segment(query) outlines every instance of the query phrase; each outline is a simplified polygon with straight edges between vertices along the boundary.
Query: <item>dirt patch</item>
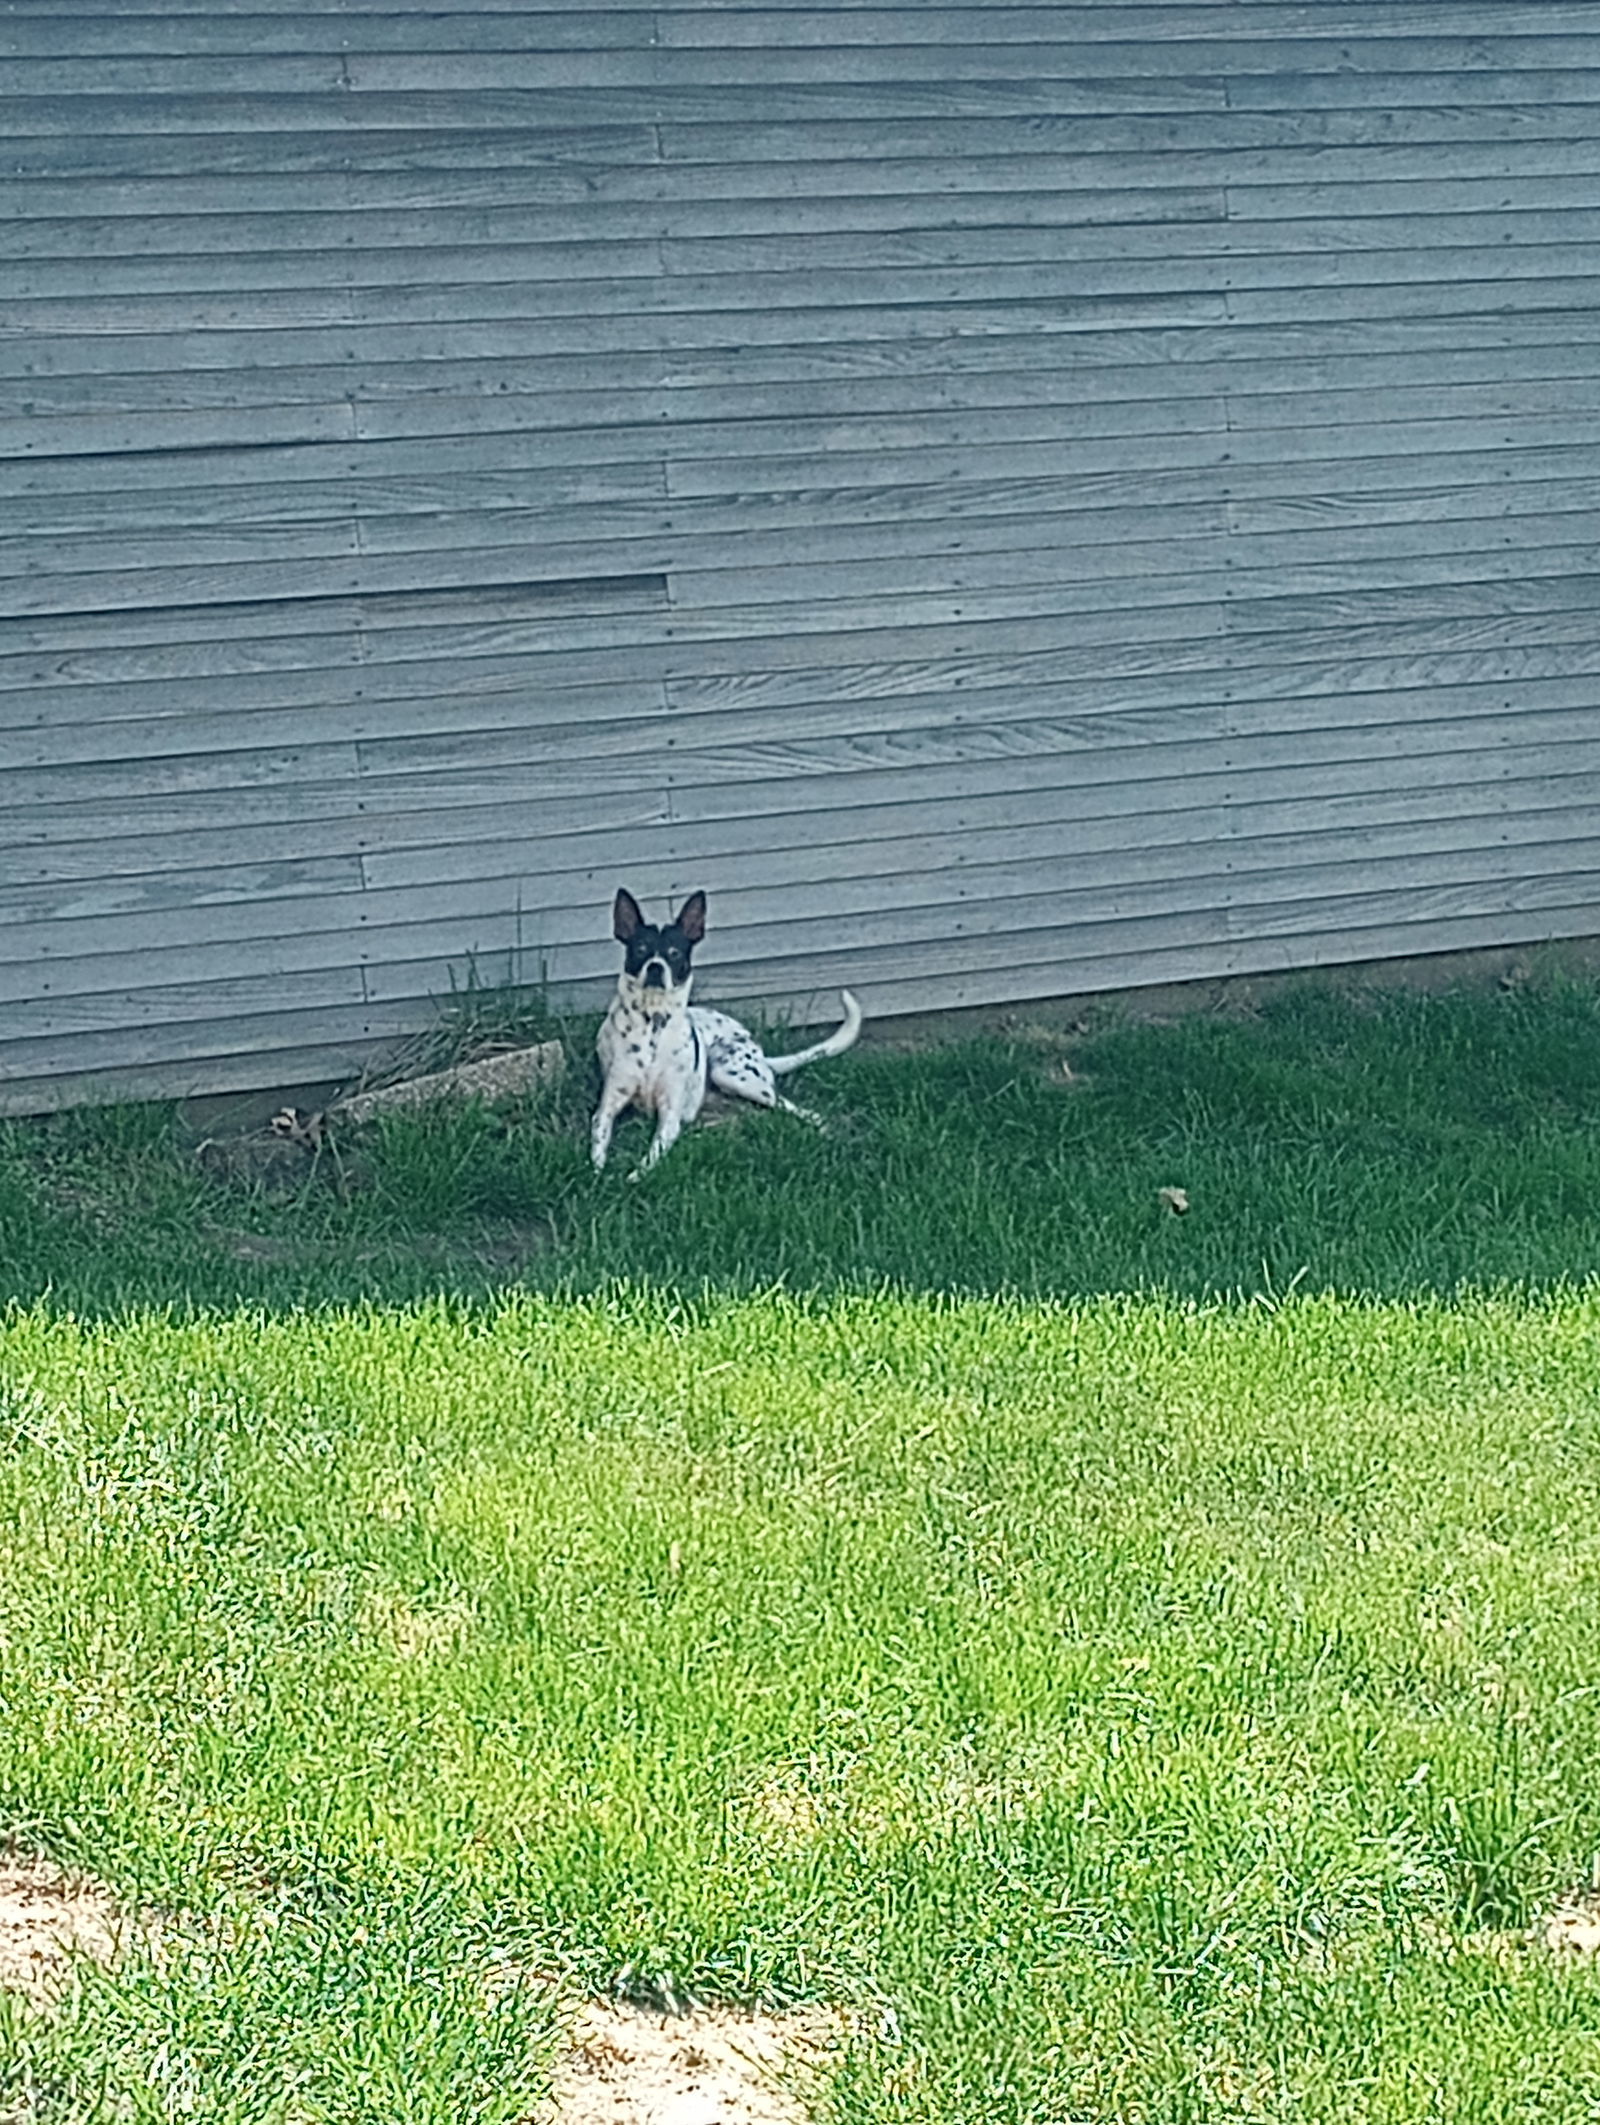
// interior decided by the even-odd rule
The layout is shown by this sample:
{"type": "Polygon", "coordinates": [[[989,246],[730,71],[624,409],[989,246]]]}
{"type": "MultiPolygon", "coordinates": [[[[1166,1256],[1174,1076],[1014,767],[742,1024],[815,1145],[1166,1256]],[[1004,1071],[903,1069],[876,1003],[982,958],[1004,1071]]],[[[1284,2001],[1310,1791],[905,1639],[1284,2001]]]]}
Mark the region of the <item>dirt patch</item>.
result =
{"type": "Polygon", "coordinates": [[[676,2016],[623,2005],[592,2004],[582,2009],[541,2125],[806,2125],[807,2111],[797,2091],[840,2038],[839,2024],[823,2012],[768,2016],[710,2008],[676,2016]]]}
{"type": "Polygon", "coordinates": [[[48,1863],[14,1854],[0,1854],[0,1987],[21,1993],[42,2008],[59,1999],[70,1983],[72,1955],[87,1954],[102,1962],[111,1962],[129,1925],[107,1890],[88,1877],[70,1874],[48,1863]]]}
{"type": "Polygon", "coordinates": [[[1586,1890],[1574,1892],[1564,1899],[1542,1923],[1542,1938],[1549,1947],[1559,1952],[1581,1955],[1600,1954],[1600,1891],[1586,1890]]]}

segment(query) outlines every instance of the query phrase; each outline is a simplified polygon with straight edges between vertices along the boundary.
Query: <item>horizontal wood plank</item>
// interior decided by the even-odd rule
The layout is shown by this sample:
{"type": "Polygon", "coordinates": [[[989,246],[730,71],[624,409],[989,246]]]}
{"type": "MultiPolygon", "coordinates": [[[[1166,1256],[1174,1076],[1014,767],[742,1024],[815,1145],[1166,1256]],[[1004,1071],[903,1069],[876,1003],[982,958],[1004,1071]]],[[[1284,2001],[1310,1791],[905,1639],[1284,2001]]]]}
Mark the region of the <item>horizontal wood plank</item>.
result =
{"type": "Polygon", "coordinates": [[[1474,228],[1524,216],[1556,226],[1593,207],[1600,179],[1592,175],[1430,178],[1168,186],[1150,181],[1121,190],[1063,185],[1054,163],[1018,167],[1012,184],[944,195],[936,223],[911,181],[902,192],[824,193],[812,198],[729,194],[702,198],[585,196],[574,183],[545,181],[537,196],[514,203],[470,184],[462,193],[441,178],[438,197],[423,196],[420,182],[353,173],[337,190],[313,179],[219,179],[199,188],[181,179],[10,181],[0,172],[0,258],[92,259],[94,222],[115,223],[119,260],[323,252],[342,255],[351,274],[383,279],[385,251],[560,246],[570,269],[603,276],[613,246],[674,241],[685,246],[758,237],[771,245],[871,231],[936,244],[943,233],[981,227],[1046,233],[1059,241],[1122,230],[1134,254],[1153,245],[1152,229],[1210,229],[1200,248],[1263,249],[1276,225],[1286,247],[1295,242],[1295,224],[1359,225],[1372,246],[1414,243],[1420,225],[1439,230],[1440,242],[1475,241],[1474,228]],[[596,247],[585,264],[573,247],[596,247]]]}
{"type": "Polygon", "coordinates": [[[836,76],[875,78],[872,69],[953,79],[1058,65],[1076,75],[1161,78],[1168,72],[1390,76],[1436,68],[1459,74],[1567,69],[1593,63],[1594,22],[1570,11],[1557,20],[1524,6],[1486,33],[1463,32],[1460,10],[1411,15],[1411,28],[1394,29],[1377,9],[1367,9],[1359,34],[1333,15],[1280,12],[1275,27],[1255,8],[1234,18],[1198,15],[1182,34],[1151,35],[1148,15],[1034,8],[913,6],[824,10],[814,24],[800,11],[621,8],[404,7],[278,10],[114,7],[52,11],[13,5],[0,28],[0,54],[60,63],[64,47],[75,64],[93,56],[297,55],[352,44],[383,54],[637,54],[637,63],[681,62],[751,81],[767,66],[825,67],[836,76]]]}
{"type": "MultiPolygon", "coordinates": [[[[997,80],[835,82],[765,71],[753,83],[596,79],[638,70],[544,57],[529,77],[512,54],[495,63],[435,54],[423,67],[348,50],[292,59],[262,55],[250,69],[260,88],[237,92],[238,69],[227,61],[101,61],[96,67],[94,138],[83,140],[81,95],[7,91],[25,62],[0,70],[19,175],[104,165],[107,149],[127,140],[141,159],[172,138],[200,143],[201,168],[283,167],[290,154],[304,167],[330,167],[333,141],[343,140],[347,160],[387,161],[399,141],[413,154],[422,140],[488,161],[523,140],[540,160],[617,147],[617,161],[653,160],[652,130],[667,161],[719,164],[787,159],[803,140],[823,158],[960,159],[1056,152],[1201,154],[1440,142],[1565,141],[1583,137],[1585,99],[1568,88],[1551,102],[1535,99],[1568,76],[1512,75],[1515,94],[1474,99],[1440,76],[1408,103],[1394,79],[1384,108],[1372,101],[1231,99],[1224,79],[1173,72],[1127,83],[1065,76],[1037,81],[1025,70],[997,80]],[[515,86],[519,72],[540,85],[515,86]]],[[[42,66],[29,74],[45,90],[52,70],[42,66]]]]}

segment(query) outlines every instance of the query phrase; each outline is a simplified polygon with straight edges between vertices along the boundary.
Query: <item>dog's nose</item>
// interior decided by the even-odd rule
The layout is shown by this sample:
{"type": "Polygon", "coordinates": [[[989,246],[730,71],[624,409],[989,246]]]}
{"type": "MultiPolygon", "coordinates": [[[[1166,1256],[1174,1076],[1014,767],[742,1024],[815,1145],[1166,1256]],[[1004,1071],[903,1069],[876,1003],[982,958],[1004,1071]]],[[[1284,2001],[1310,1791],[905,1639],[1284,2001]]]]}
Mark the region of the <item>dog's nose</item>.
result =
{"type": "Polygon", "coordinates": [[[644,986],[661,988],[666,986],[666,968],[660,960],[653,960],[647,964],[644,973],[644,986]]]}

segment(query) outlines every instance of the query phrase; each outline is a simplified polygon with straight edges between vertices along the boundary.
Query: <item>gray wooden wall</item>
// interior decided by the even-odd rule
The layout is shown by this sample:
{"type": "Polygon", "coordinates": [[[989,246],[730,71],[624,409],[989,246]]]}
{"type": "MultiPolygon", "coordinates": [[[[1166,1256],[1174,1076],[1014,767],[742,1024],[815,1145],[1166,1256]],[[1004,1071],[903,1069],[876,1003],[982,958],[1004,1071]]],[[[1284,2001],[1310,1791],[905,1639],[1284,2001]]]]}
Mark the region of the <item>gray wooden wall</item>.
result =
{"type": "Polygon", "coordinates": [[[827,1016],[842,981],[882,1013],[1599,930],[1600,6],[1465,0],[812,6],[739,0],[10,0],[0,15],[0,758],[0,1103],[281,1082],[347,1069],[475,966],[597,1001],[611,972],[610,894],[712,893],[702,992],[827,1016]]]}

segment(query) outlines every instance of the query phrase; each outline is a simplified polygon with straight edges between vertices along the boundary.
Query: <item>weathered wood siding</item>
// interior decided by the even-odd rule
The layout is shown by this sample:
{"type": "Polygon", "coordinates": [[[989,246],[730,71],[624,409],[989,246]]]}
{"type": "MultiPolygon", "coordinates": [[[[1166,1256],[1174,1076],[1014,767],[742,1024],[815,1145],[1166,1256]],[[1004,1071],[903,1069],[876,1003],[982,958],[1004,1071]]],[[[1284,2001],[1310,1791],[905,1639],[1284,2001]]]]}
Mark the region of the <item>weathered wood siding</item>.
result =
{"type": "Polygon", "coordinates": [[[0,1101],[265,1083],[345,1069],[377,1038],[418,1024],[467,964],[598,998],[614,964],[606,908],[619,879],[646,897],[711,890],[706,992],[830,1010],[841,981],[880,1013],[1600,930],[1600,7],[1479,0],[1209,0],[977,6],[510,0],[10,0],[0,13],[0,601],[0,1101]]]}

